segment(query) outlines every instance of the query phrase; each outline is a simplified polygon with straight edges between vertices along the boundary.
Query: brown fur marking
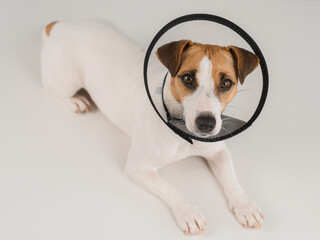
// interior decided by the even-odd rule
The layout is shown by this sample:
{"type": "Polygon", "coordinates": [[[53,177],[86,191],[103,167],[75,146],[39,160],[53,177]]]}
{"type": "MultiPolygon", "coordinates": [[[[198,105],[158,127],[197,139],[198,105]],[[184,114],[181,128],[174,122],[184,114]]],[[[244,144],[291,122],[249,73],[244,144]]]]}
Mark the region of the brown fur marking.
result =
{"type": "Polygon", "coordinates": [[[179,41],[171,42],[160,47],[156,52],[157,55],[162,64],[167,67],[167,68],[172,76],[175,76],[180,66],[181,62],[181,58],[183,51],[189,47],[192,42],[189,40],[181,40],[179,41]]]}
{"type": "Polygon", "coordinates": [[[235,66],[237,73],[237,75],[239,79],[241,84],[243,84],[245,77],[253,71],[258,65],[260,61],[258,57],[254,54],[244,49],[233,46],[229,46],[228,45],[227,50],[229,50],[233,57],[235,62],[235,66]]]}
{"type": "Polygon", "coordinates": [[[47,36],[50,36],[51,31],[53,27],[57,22],[58,21],[53,21],[55,22],[52,22],[46,26],[45,31],[45,32],[47,36]]]}

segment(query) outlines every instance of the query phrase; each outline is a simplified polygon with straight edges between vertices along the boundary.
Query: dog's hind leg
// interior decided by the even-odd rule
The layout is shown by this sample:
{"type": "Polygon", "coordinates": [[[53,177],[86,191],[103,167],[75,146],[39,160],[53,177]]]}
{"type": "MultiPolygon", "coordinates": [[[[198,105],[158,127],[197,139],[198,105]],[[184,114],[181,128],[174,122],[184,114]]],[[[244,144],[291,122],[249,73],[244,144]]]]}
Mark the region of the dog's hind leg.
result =
{"type": "Polygon", "coordinates": [[[52,92],[62,100],[73,112],[80,113],[86,113],[96,109],[96,106],[94,102],[87,91],[85,90],[83,82],[80,80],[81,78],[73,73],[70,73],[71,67],[67,70],[62,67],[58,67],[55,65],[50,65],[43,61],[42,68],[42,81],[44,88],[52,92]]]}
{"type": "Polygon", "coordinates": [[[44,84],[45,88],[51,91],[61,99],[73,112],[81,114],[89,112],[97,109],[96,105],[89,94],[86,90],[85,88],[72,84],[72,81],[68,80],[71,86],[65,86],[65,88],[61,88],[61,86],[58,81],[55,82],[53,86],[52,85],[48,87],[44,84]],[[53,87],[55,86],[60,86],[58,87],[53,87]]]}
{"type": "Polygon", "coordinates": [[[78,57],[72,53],[77,50],[72,49],[72,45],[66,36],[68,36],[67,32],[62,34],[64,26],[62,22],[52,22],[44,29],[43,36],[43,40],[44,44],[42,49],[41,58],[41,63],[42,85],[48,90],[52,92],[65,102],[68,107],[73,111],[77,113],[86,113],[97,108],[89,94],[85,89],[84,78],[82,68],[82,64],[78,57]],[[58,33],[55,33],[54,30],[58,30],[58,33]]]}
{"type": "Polygon", "coordinates": [[[86,113],[93,110],[97,108],[94,102],[87,91],[85,90],[84,85],[78,78],[74,78],[73,74],[68,74],[68,71],[62,71],[61,72],[62,68],[58,69],[54,69],[51,68],[47,69],[45,64],[43,64],[42,71],[42,82],[44,87],[48,90],[52,92],[62,100],[66,103],[66,104],[73,112],[80,113],[86,113]],[[60,71],[54,71],[58,70],[60,71]]]}

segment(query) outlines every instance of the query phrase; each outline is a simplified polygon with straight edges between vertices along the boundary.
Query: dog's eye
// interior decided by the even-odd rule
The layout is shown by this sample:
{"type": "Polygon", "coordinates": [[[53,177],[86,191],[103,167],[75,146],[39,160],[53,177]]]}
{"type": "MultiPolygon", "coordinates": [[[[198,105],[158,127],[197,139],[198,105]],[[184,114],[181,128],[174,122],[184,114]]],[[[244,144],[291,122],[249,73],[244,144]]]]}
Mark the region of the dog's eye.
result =
{"type": "Polygon", "coordinates": [[[188,73],[183,75],[182,74],[181,79],[182,81],[187,84],[192,84],[193,80],[193,76],[190,74],[188,73]]]}
{"type": "Polygon", "coordinates": [[[221,82],[220,86],[221,90],[225,91],[230,89],[232,87],[233,83],[230,79],[223,79],[221,82]]]}

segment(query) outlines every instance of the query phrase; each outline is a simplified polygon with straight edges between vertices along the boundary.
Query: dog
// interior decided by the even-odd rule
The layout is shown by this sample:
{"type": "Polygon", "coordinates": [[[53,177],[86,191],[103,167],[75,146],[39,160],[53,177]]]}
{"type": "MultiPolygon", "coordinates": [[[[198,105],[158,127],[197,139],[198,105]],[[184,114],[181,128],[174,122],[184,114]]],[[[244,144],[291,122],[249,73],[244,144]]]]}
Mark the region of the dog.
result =
{"type": "MultiPolygon", "coordinates": [[[[157,169],[190,156],[200,156],[206,159],[210,168],[223,187],[230,209],[245,228],[254,227],[260,230],[264,218],[258,207],[248,198],[235,177],[231,156],[223,141],[208,143],[197,141],[191,144],[172,132],[156,114],[149,101],[143,84],[143,63],[145,52],[135,43],[115,28],[112,24],[105,20],[88,20],[75,22],[52,22],[44,29],[41,62],[42,85],[54,93],[68,105],[76,113],[86,113],[93,109],[96,105],[103,114],[131,138],[131,143],[124,172],[140,186],[158,196],[170,207],[179,227],[186,235],[204,232],[206,224],[205,217],[195,205],[189,201],[172,185],[158,175],[157,169]]],[[[169,70],[163,95],[170,113],[182,116],[189,131],[198,136],[207,137],[218,134],[222,125],[221,115],[227,105],[236,96],[238,83],[242,84],[246,77],[259,65],[259,58],[254,54],[244,49],[233,46],[223,47],[214,45],[195,43],[190,40],[181,40],[166,44],[157,49],[158,60],[169,70]]]]}

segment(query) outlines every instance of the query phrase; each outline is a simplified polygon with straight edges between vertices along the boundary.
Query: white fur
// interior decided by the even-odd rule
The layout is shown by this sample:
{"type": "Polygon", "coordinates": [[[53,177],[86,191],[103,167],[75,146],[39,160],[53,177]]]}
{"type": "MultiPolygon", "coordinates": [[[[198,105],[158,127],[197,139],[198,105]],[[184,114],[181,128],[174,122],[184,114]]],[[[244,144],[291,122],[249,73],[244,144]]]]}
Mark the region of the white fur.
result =
{"type": "MultiPolygon", "coordinates": [[[[194,141],[193,145],[182,139],[168,128],[154,112],[145,92],[142,73],[144,53],[136,44],[119,32],[107,22],[102,20],[94,21],[58,22],[53,28],[49,37],[44,37],[44,42],[41,59],[43,85],[52,91],[70,106],[72,110],[77,111],[74,106],[74,101],[72,97],[79,88],[84,88],[88,91],[100,110],[115,124],[132,138],[126,166],[126,173],[136,182],[146,189],[157,195],[165,201],[172,210],[179,227],[187,233],[195,233],[204,229],[205,219],[198,209],[181,195],[173,186],[156,173],[159,168],[192,155],[196,155],[205,157],[224,189],[230,205],[234,210],[237,218],[242,224],[246,224],[245,217],[248,221],[249,226],[262,223],[262,219],[257,216],[259,210],[249,201],[239,185],[234,175],[231,158],[223,142],[211,143],[206,143],[194,141]]],[[[208,61],[204,60],[202,71],[205,79],[209,73],[208,61]]],[[[204,86],[202,92],[197,94],[205,98],[208,87],[204,86]]],[[[216,107],[216,102],[211,103],[216,107]]],[[[205,110],[205,105],[200,104],[205,110]]],[[[184,103],[187,109],[188,104],[184,103]]]]}
{"type": "MultiPolygon", "coordinates": [[[[222,124],[221,115],[222,108],[218,97],[214,95],[214,86],[212,76],[212,61],[205,55],[200,62],[200,67],[198,73],[197,71],[198,86],[195,92],[185,98],[183,102],[185,119],[188,130],[194,133],[197,133],[197,128],[195,125],[195,121],[198,116],[203,112],[211,112],[216,120],[216,125],[212,132],[206,135],[214,135],[219,133],[222,124]]],[[[201,136],[200,133],[197,134],[201,136]]]]}

